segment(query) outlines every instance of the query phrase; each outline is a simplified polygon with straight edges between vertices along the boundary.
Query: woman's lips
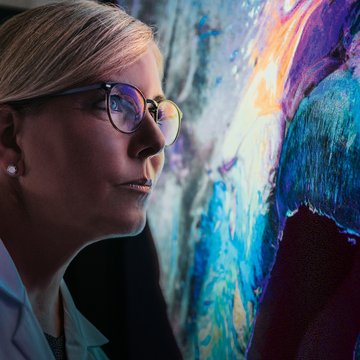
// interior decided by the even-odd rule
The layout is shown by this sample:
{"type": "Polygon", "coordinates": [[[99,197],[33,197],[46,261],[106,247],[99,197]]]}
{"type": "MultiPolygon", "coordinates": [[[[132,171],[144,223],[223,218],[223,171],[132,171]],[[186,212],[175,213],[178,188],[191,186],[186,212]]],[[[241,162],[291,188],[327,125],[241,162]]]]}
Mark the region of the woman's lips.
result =
{"type": "Polygon", "coordinates": [[[153,184],[151,179],[148,179],[144,178],[142,179],[130,180],[130,181],[120,184],[121,187],[124,187],[134,191],[145,193],[150,193],[152,189],[153,184]]]}

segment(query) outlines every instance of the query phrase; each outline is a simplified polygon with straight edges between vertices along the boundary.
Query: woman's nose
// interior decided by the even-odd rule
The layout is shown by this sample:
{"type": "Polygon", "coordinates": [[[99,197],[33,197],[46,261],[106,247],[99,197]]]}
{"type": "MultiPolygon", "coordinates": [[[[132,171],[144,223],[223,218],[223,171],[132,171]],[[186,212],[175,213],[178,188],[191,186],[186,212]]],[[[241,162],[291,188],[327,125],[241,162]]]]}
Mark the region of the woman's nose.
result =
{"type": "Polygon", "coordinates": [[[159,153],[164,149],[165,145],[165,138],[150,112],[146,111],[145,115],[140,127],[138,129],[132,136],[129,146],[129,150],[132,156],[143,158],[153,156],[159,153]]]}

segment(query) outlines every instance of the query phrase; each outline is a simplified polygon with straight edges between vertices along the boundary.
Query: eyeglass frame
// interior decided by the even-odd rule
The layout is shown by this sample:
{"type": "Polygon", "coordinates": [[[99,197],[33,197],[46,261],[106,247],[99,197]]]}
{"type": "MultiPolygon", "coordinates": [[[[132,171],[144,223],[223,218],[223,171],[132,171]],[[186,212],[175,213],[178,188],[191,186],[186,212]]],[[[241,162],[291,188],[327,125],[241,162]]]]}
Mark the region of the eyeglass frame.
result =
{"type": "Polygon", "coordinates": [[[110,122],[115,129],[120,132],[126,134],[131,134],[137,131],[140,127],[145,116],[146,110],[145,106],[144,112],[142,118],[137,127],[133,130],[128,132],[120,129],[114,124],[110,111],[110,95],[111,91],[115,86],[120,85],[124,85],[129,86],[133,88],[140,93],[143,99],[145,104],[151,104],[152,108],[148,108],[148,110],[157,125],[158,123],[158,112],[159,104],[164,101],[172,103],[175,107],[178,113],[178,128],[176,136],[172,143],[164,145],[167,147],[172,145],[176,140],[180,132],[181,122],[183,114],[177,105],[173,101],[166,99],[159,101],[151,99],[147,99],[139,88],[131,84],[118,82],[101,82],[92,84],[68,89],[62,91],[49,94],[41,95],[37,97],[25,99],[10,101],[9,104],[17,104],[26,103],[35,100],[49,97],[53,97],[69,95],[76,94],[88,91],[101,89],[105,90],[106,96],[106,104],[108,117],[110,122]]]}
{"type": "Polygon", "coordinates": [[[139,92],[143,99],[145,104],[151,104],[152,109],[147,108],[154,120],[157,125],[158,123],[158,112],[159,104],[163,101],[169,102],[173,104],[178,113],[178,129],[175,138],[172,143],[165,145],[166,146],[171,146],[175,142],[178,137],[180,130],[181,122],[183,114],[177,105],[173,101],[166,99],[159,101],[159,102],[155,100],[146,98],[140,89],[133,85],[125,83],[117,82],[100,82],[84,86],[72,88],[56,93],[49,95],[52,96],[59,96],[75,94],[88,91],[94,90],[101,89],[105,90],[106,94],[106,98],[107,112],[109,119],[113,127],[119,132],[127,134],[131,134],[137,131],[140,127],[145,116],[146,108],[145,109],[141,120],[138,125],[134,130],[127,132],[120,129],[114,124],[110,111],[110,95],[111,91],[115,86],[120,85],[124,85],[129,86],[135,89],[139,92]]]}

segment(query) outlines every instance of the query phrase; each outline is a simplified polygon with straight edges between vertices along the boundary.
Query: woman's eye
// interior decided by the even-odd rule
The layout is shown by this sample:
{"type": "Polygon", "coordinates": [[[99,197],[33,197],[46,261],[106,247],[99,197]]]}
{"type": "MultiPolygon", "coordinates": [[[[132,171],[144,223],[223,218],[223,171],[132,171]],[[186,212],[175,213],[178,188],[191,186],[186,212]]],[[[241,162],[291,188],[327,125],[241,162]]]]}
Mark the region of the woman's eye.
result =
{"type": "Polygon", "coordinates": [[[128,111],[132,111],[132,105],[125,99],[121,97],[114,95],[110,97],[110,107],[111,111],[122,112],[128,111]]]}
{"type": "Polygon", "coordinates": [[[119,97],[115,96],[111,96],[110,103],[110,109],[113,111],[122,111],[121,100],[119,97]]]}
{"type": "Polygon", "coordinates": [[[133,104],[129,98],[129,100],[123,97],[122,97],[116,95],[112,95],[110,99],[110,110],[114,112],[130,114],[132,114],[136,113],[136,110],[133,104]]]}

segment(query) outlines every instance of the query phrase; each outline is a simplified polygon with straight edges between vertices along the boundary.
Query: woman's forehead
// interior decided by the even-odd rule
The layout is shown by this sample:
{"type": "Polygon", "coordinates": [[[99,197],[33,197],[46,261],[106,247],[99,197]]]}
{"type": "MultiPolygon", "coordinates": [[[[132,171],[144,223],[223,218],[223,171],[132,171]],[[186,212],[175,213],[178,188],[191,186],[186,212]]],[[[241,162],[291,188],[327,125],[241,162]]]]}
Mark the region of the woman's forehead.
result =
{"type": "Polygon", "coordinates": [[[160,70],[153,53],[149,51],[132,64],[124,69],[115,69],[109,72],[106,76],[106,78],[102,77],[101,81],[126,83],[135,86],[145,94],[147,94],[154,96],[163,95],[160,70]]]}

